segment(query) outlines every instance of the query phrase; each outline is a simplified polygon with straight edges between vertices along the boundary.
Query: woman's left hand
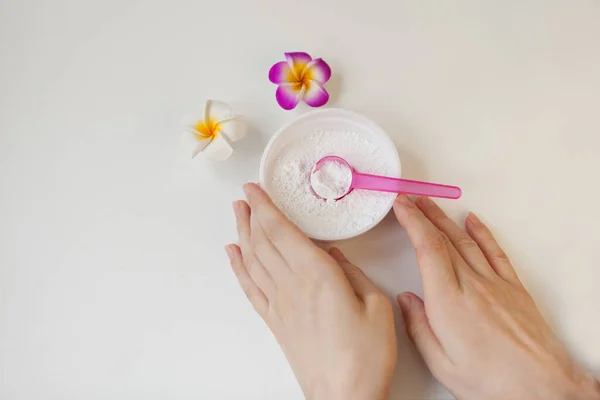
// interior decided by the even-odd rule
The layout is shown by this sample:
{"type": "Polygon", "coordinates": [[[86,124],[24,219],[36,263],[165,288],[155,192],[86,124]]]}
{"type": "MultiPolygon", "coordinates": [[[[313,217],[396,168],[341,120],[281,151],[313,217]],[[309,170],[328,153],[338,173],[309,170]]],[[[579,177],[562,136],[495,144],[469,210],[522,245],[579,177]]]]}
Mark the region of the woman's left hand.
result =
{"type": "Polygon", "coordinates": [[[329,253],[318,247],[281,213],[261,188],[254,184],[248,184],[243,187],[248,201],[238,201],[233,204],[236,217],[240,245],[228,245],[226,249],[239,282],[252,305],[274,334],[285,354],[307,398],[311,400],[363,399],[370,400],[385,399],[389,391],[396,359],[396,340],[391,303],[383,293],[355,266],[350,263],[338,249],[332,249],[329,253]]]}

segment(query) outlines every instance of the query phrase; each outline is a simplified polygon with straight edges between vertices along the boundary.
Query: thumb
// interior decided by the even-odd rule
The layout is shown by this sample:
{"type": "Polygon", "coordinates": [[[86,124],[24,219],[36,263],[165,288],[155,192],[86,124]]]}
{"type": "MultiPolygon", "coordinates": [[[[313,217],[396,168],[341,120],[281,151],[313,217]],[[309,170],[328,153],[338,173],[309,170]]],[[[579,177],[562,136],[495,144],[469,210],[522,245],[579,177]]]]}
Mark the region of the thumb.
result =
{"type": "Polygon", "coordinates": [[[362,270],[351,263],[338,248],[331,248],[328,253],[338,262],[350,284],[358,296],[364,300],[370,294],[380,294],[379,290],[364,273],[362,270]]]}
{"type": "Polygon", "coordinates": [[[407,334],[415,346],[429,368],[436,377],[440,367],[445,364],[447,357],[442,347],[434,333],[429,323],[425,310],[423,300],[413,293],[409,292],[405,292],[398,295],[397,299],[403,315],[407,334]]]}

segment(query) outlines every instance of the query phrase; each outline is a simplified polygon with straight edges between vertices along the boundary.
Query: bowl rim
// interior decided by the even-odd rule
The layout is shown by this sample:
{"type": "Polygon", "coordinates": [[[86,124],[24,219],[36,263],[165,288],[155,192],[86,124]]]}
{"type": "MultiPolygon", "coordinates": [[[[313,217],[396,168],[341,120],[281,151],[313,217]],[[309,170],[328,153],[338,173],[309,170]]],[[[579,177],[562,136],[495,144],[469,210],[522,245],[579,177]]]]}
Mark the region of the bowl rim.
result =
{"type": "MultiPolygon", "coordinates": [[[[281,126],[270,139],[265,148],[261,157],[259,171],[259,185],[266,190],[266,169],[265,165],[269,154],[276,141],[292,126],[306,119],[318,117],[325,117],[330,114],[350,120],[364,122],[375,127],[372,131],[380,136],[393,151],[394,160],[397,164],[397,171],[391,175],[400,178],[402,174],[402,166],[400,157],[397,149],[394,143],[390,137],[381,126],[370,119],[358,113],[341,108],[328,108],[324,109],[310,111],[302,114],[281,126]]],[[[380,223],[389,213],[392,208],[395,201],[395,196],[386,206],[384,212],[370,224],[361,230],[348,235],[342,235],[334,237],[317,237],[306,234],[311,238],[320,241],[328,242],[345,240],[357,237],[372,229],[380,223]]]]}

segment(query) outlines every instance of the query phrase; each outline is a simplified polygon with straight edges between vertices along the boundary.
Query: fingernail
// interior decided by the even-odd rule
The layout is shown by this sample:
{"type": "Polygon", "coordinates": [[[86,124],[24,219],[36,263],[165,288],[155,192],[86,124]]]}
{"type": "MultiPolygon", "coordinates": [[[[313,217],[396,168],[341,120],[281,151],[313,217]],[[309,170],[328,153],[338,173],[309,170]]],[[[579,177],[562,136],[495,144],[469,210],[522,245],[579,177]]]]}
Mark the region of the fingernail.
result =
{"type": "Polygon", "coordinates": [[[399,295],[398,296],[398,300],[401,307],[404,310],[409,308],[412,300],[412,296],[408,293],[403,293],[399,295]]]}
{"type": "Polygon", "coordinates": [[[233,261],[234,257],[234,253],[233,250],[230,246],[231,245],[226,245],[225,248],[226,253],[230,261],[233,261]]]}
{"type": "Polygon", "coordinates": [[[399,194],[396,200],[396,202],[404,206],[409,207],[413,207],[414,205],[408,197],[408,196],[404,194],[399,194]]]}
{"type": "Polygon", "coordinates": [[[252,183],[245,183],[242,188],[245,195],[248,197],[250,188],[252,185],[252,183]]]}
{"type": "Polygon", "coordinates": [[[472,212],[469,212],[467,216],[467,222],[475,224],[481,224],[481,222],[479,218],[472,212]]]}
{"type": "Polygon", "coordinates": [[[435,207],[435,203],[428,197],[419,197],[417,201],[418,201],[420,207],[424,209],[429,209],[433,207],[435,207]]]}
{"type": "Polygon", "coordinates": [[[232,207],[235,215],[237,216],[240,208],[240,201],[235,201],[233,202],[232,203],[232,207]]]}

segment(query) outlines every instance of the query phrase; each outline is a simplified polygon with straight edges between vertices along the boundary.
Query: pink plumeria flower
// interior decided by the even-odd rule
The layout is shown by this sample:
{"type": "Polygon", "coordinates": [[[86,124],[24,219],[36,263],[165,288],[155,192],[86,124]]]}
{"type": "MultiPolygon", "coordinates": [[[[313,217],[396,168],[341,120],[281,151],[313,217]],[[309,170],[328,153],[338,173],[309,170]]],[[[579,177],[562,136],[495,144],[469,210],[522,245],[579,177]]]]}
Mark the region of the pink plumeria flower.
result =
{"type": "Polygon", "coordinates": [[[277,101],[282,108],[286,110],[290,110],[295,108],[299,101],[304,100],[310,107],[320,107],[326,104],[329,99],[329,95],[323,86],[331,78],[331,70],[328,64],[320,58],[314,60],[307,53],[299,52],[285,53],[286,61],[279,62],[272,66],[269,72],[269,80],[278,85],[276,96],[277,101]]]}

